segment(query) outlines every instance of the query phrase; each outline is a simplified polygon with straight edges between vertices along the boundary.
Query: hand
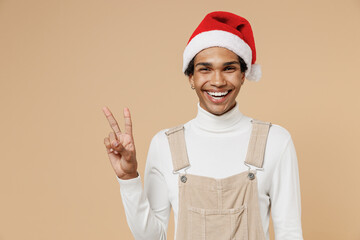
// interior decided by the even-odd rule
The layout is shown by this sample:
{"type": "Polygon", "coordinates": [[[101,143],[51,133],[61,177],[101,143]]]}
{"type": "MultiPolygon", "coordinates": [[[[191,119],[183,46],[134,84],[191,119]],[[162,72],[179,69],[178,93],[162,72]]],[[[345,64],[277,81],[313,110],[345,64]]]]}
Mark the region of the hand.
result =
{"type": "Polygon", "coordinates": [[[103,111],[113,131],[109,133],[109,136],[104,139],[104,141],[111,164],[117,176],[121,179],[129,179],[138,177],[137,168],[137,164],[135,147],[133,139],[132,130],[132,125],[130,112],[128,108],[124,108],[125,129],[125,133],[122,133],[115,118],[107,107],[103,107],[103,111]]]}

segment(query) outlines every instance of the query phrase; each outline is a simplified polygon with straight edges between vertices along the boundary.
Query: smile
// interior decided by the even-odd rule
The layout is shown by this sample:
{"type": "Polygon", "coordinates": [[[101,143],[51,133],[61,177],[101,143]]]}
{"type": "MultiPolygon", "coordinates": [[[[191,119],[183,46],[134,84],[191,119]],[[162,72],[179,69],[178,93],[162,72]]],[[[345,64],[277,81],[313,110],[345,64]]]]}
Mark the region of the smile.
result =
{"type": "Polygon", "coordinates": [[[206,93],[210,96],[215,99],[219,99],[223,98],[230,92],[232,91],[230,90],[226,90],[228,91],[220,92],[214,92],[206,91],[206,93]]]}

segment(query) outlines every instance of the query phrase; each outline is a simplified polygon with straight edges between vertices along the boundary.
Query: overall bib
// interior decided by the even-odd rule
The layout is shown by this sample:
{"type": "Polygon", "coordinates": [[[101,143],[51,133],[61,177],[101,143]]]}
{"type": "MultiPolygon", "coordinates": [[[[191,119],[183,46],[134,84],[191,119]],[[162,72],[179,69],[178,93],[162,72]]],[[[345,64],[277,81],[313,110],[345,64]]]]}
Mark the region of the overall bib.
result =
{"type": "Polygon", "coordinates": [[[176,240],[265,240],[259,209],[258,194],[256,171],[262,168],[266,144],[268,133],[271,123],[257,120],[252,120],[252,130],[249,142],[245,163],[249,168],[249,170],[226,178],[219,179],[189,174],[186,173],[186,169],[190,167],[186,149],[183,125],[169,129],[166,133],[169,143],[174,168],[174,172],[179,174],[178,184],[179,186],[179,209],[176,236],[176,240]],[[184,173],[178,173],[180,169],[185,169],[184,173]],[[250,168],[254,165],[255,169],[250,168]]]}

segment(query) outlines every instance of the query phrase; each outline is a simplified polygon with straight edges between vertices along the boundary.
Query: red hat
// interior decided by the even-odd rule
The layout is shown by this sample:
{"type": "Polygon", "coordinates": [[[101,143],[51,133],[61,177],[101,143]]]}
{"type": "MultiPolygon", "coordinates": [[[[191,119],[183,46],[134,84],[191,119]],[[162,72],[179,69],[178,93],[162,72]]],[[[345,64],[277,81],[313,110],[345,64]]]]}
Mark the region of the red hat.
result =
{"type": "Polygon", "coordinates": [[[249,80],[254,81],[258,81],[261,77],[261,65],[255,64],[256,58],[256,52],[253,34],[250,24],[246,19],[242,17],[229,12],[219,11],[208,13],[193,33],[188,42],[183,54],[183,73],[187,68],[189,63],[197,53],[204,49],[217,46],[226,48],[232,51],[244,60],[248,68],[244,76],[249,80]]]}

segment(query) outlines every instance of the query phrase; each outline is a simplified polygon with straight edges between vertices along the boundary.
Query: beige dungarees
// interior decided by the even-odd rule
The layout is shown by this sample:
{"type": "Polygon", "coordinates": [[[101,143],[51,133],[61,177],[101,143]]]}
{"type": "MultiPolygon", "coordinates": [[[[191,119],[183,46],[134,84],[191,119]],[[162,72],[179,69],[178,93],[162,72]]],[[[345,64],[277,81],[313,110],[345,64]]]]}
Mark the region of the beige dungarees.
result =
{"type": "MultiPolygon", "coordinates": [[[[272,123],[256,120],[252,120],[252,130],[245,162],[249,167],[249,170],[226,178],[218,179],[184,173],[179,173],[178,186],[179,184],[179,209],[176,236],[176,240],[265,240],[259,209],[256,168],[262,168],[266,143],[269,129],[272,123]],[[249,166],[255,166],[255,170],[249,166]]],[[[165,132],[168,138],[175,173],[182,169],[186,169],[190,167],[186,149],[184,134],[184,128],[182,124],[165,132]]]]}

